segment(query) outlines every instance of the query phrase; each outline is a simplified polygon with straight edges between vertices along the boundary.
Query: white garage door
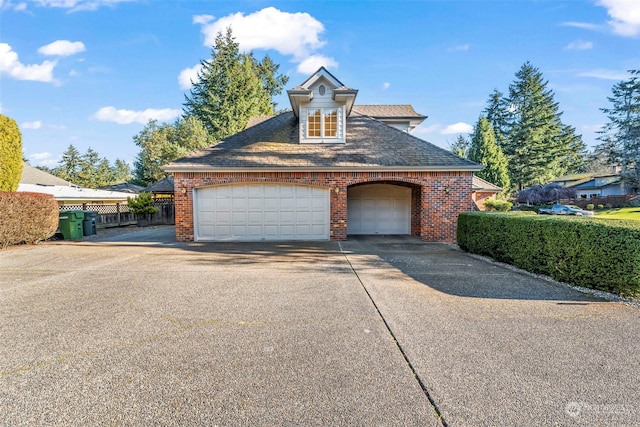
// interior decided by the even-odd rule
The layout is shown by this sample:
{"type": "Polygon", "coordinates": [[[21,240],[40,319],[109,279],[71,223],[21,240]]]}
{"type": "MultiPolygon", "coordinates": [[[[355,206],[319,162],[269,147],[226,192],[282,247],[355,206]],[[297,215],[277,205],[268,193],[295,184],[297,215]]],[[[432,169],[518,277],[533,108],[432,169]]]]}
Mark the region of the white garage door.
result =
{"type": "Polygon", "coordinates": [[[347,233],[352,235],[363,234],[410,234],[411,212],[411,188],[385,184],[371,184],[353,187],[348,189],[348,208],[347,233]]]}
{"type": "Polygon", "coordinates": [[[194,221],[195,241],[250,241],[273,240],[329,240],[329,190],[309,186],[282,184],[235,184],[196,189],[194,195],[194,221]]]}

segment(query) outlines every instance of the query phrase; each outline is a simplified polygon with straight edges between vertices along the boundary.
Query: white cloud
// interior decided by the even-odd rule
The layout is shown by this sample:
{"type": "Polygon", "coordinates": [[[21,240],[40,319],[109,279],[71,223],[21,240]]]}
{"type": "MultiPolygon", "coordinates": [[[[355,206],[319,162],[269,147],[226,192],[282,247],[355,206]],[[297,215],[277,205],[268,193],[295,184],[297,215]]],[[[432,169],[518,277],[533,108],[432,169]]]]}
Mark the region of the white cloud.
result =
{"type": "Polygon", "coordinates": [[[580,127],[581,130],[585,132],[595,132],[593,133],[600,131],[604,126],[604,124],[595,124],[591,125],[584,125],[580,127]]]}
{"type": "Polygon", "coordinates": [[[629,74],[625,72],[618,71],[606,69],[593,69],[595,70],[590,70],[577,74],[581,77],[588,77],[607,80],[612,80],[616,81],[623,80],[629,78],[629,74]]]}
{"type": "Polygon", "coordinates": [[[574,41],[573,41],[567,45],[565,49],[570,50],[589,50],[593,48],[593,43],[588,41],[578,40],[574,41]]]}
{"type": "Polygon", "coordinates": [[[413,132],[413,134],[424,135],[431,134],[440,130],[443,127],[439,124],[433,124],[435,125],[428,126],[424,126],[420,125],[415,128],[413,132]]]}
{"type": "Polygon", "coordinates": [[[187,89],[191,88],[192,82],[196,82],[198,79],[198,74],[201,68],[201,64],[197,64],[195,67],[187,68],[181,71],[178,77],[179,84],[181,89],[187,89]]]}
{"type": "Polygon", "coordinates": [[[72,12],[87,10],[96,10],[103,6],[108,6],[113,7],[119,3],[133,1],[135,0],[33,0],[33,2],[42,7],[47,7],[67,9],[72,12]]]}
{"type": "Polygon", "coordinates": [[[338,66],[337,62],[331,58],[321,55],[311,55],[298,64],[297,69],[298,72],[304,74],[308,74],[312,73],[316,71],[322,66],[328,69],[337,68],[338,66]]]}
{"type": "Polygon", "coordinates": [[[440,132],[445,135],[452,134],[468,134],[473,133],[473,126],[467,123],[462,122],[458,122],[447,126],[440,132]]]}
{"type": "Polygon", "coordinates": [[[333,59],[315,53],[327,43],[320,38],[324,30],[323,24],[307,13],[294,13],[284,12],[272,7],[268,7],[253,13],[245,15],[239,12],[215,20],[209,15],[198,15],[193,18],[194,23],[202,25],[202,32],[205,36],[205,46],[215,45],[215,39],[218,33],[224,33],[228,27],[232,27],[233,35],[241,50],[246,51],[257,49],[267,50],[272,49],[283,55],[292,57],[292,61],[299,64],[298,71],[303,73],[312,68],[312,64],[318,64],[318,58],[322,58],[325,66],[337,67],[337,62],[333,59]]]}
{"type": "Polygon", "coordinates": [[[215,17],[211,15],[194,15],[192,23],[197,24],[205,25],[215,19],[215,17]]]}
{"type": "Polygon", "coordinates": [[[382,86],[382,89],[385,90],[389,89],[391,85],[392,84],[388,82],[384,82],[382,86]]]}
{"type": "Polygon", "coordinates": [[[22,123],[21,127],[25,129],[40,129],[42,126],[42,122],[40,121],[34,121],[32,122],[26,122],[22,123]]]}
{"type": "Polygon", "coordinates": [[[53,56],[68,56],[76,54],[85,51],[86,49],[85,45],[81,42],[73,42],[66,40],[58,40],[47,45],[43,46],[38,49],[38,52],[44,55],[53,56]]]}
{"type": "Polygon", "coordinates": [[[52,153],[46,152],[40,153],[35,153],[28,156],[30,163],[36,166],[48,166],[46,167],[56,166],[58,163],[58,159],[54,157],[52,153]]]}
{"type": "Polygon", "coordinates": [[[563,22],[559,25],[584,29],[592,31],[600,31],[604,30],[603,26],[601,25],[583,22],[567,21],[568,22],[563,22]]]}
{"type": "Polygon", "coordinates": [[[607,22],[616,34],[623,36],[632,37],[640,36],[640,3],[636,0],[599,0],[598,4],[606,8],[608,15],[613,19],[607,22]]]}
{"type": "Polygon", "coordinates": [[[23,11],[27,9],[27,4],[24,2],[15,3],[11,1],[6,1],[0,0],[0,10],[8,10],[19,11],[23,11]]]}
{"type": "Polygon", "coordinates": [[[136,123],[145,124],[150,120],[166,121],[171,120],[177,117],[181,114],[181,110],[175,109],[148,109],[141,111],[137,111],[121,109],[117,109],[111,105],[107,107],[103,107],[93,114],[92,118],[96,120],[108,122],[114,122],[118,124],[127,124],[136,123]]]}
{"type": "Polygon", "coordinates": [[[19,60],[18,54],[13,50],[9,44],[5,43],[0,43],[0,74],[4,74],[18,80],[49,82],[57,83],[53,76],[53,70],[57,64],[57,61],[46,60],[41,64],[24,65],[19,60]]]}
{"type": "Polygon", "coordinates": [[[462,45],[456,45],[448,50],[453,52],[456,51],[467,51],[470,49],[471,45],[469,44],[464,44],[462,45]]]}

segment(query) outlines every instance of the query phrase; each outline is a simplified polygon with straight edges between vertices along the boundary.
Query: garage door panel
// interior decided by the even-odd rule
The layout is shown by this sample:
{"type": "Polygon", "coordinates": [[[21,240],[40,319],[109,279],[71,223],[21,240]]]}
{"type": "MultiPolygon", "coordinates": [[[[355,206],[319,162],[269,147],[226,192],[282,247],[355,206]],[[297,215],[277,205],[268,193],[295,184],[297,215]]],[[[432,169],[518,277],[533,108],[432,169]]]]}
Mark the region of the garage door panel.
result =
{"type": "Polygon", "coordinates": [[[195,238],[200,241],[233,240],[249,241],[254,240],[329,240],[329,189],[289,184],[263,184],[234,184],[198,189],[194,192],[194,220],[195,238]]]}
{"type": "Polygon", "coordinates": [[[350,188],[348,192],[347,219],[347,234],[410,234],[411,208],[411,188],[387,184],[369,184],[350,188]]]}

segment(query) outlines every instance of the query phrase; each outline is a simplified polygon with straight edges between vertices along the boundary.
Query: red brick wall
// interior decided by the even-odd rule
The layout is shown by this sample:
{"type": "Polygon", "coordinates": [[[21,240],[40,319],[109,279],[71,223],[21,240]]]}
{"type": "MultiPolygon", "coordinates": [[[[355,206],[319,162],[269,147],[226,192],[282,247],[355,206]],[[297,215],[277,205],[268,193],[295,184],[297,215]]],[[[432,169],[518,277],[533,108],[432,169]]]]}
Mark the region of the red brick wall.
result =
{"type": "Polygon", "coordinates": [[[175,172],[174,176],[176,221],[176,237],[178,241],[194,241],[193,208],[193,189],[223,184],[240,183],[275,182],[311,185],[330,189],[330,237],[332,241],[346,240],[347,236],[347,188],[353,185],[368,183],[381,183],[405,186],[412,189],[411,233],[427,241],[444,242],[455,242],[458,213],[472,209],[471,188],[472,172],[246,172],[220,173],[216,172],[198,173],[189,173],[175,172]]]}

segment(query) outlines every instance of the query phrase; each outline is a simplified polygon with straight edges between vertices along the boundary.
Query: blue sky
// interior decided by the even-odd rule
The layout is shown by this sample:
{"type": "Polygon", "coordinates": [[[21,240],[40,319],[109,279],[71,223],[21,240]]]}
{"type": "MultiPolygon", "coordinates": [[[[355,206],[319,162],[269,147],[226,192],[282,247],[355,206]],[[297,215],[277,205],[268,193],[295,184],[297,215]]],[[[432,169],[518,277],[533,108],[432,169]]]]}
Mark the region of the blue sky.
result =
{"type": "MultiPolygon", "coordinates": [[[[22,132],[24,153],[33,165],[55,166],[70,143],[84,153],[90,147],[113,162],[117,157],[132,164],[139,150],[132,139],[150,118],[172,122],[179,114],[197,63],[210,56],[210,44],[218,31],[230,25],[242,49],[252,49],[259,59],[267,52],[280,66],[280,71],[290,76],[289,88],[301,83],[322,64],[344,83],[358,90],[357,104],[410,104],[428,118],[413,134],[447,149],[459,134],[469,133],[495,87],[505,93],[521,65],[527,60],[540,69],[554,91],[566,124],[575,126],[589,147],[596,143],[596,130],[607,120],[599,108],[607,107],[612,85],[628,77],[627,69],[640,69],[640,0],[384,1],[312,1],[44,0],[0,0],[0,112],[16,120],[22,132]]],[[[280,109],[289,106],[285,95],[278,98],[280,109]]]]}

